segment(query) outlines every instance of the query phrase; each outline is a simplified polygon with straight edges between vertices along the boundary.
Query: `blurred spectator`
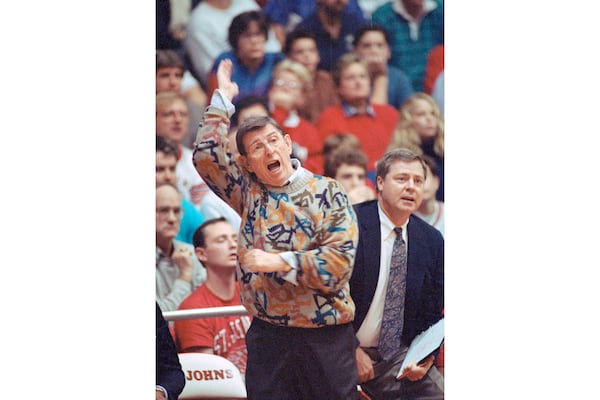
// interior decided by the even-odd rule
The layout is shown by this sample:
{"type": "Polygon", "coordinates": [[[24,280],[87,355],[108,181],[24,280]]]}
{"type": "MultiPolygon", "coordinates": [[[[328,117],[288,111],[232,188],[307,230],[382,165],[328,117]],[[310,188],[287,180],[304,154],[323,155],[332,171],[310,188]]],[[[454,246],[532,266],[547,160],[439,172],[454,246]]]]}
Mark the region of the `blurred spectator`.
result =
{"type": "Polygon", "coordinates": [[[352,13],[348,9],[348,0],[316,0],[317,7],[315,11],[298,24],[298,27],[312,31],[315,35],[320,58],[319,68],[329,71],[333,69],[338,59],[344,54],[352,50],[353,35],[356,28],[363,25],[367,22],[361,14],[352,13]]]}
{"type": "Polygon", "coordinates": [[[328,157],[329,154],[343,146],[362,150],[361,144],[359,140],[355,135],[346,133],[338,133],[327,137],[327,138],[324,142],[323,149],[323,153],[324,157],[328,157]]]}
{"type": "Polygon", "coordinates": [[[306,93],[312,84],[312,78],[309,72],[302,64],[286,59],[277,64],[273,72],[273,78],[269,93],[270,109],[272,116],[292,139],[292,155],[301,161],[302,166],[319,175],[323,174],[322,140],[315,126],[300,116],[297,110],[306,103],[306,93]]]}
{"type": "Polygon", "coordinates": [[[168,323],[164,318],[161,309],[156,301],[156,334],[155,338],[156,344],[155,362],[156,380],[156,400],[177,400],[185,385],[185,376],[180,363],[175,345],[169,327],[168,323]]]}
{"type": "Polygon", "coordinates": [[[426,177],[423,189],[423,199],[421,204],[414,214],[422,219],[440,231],[444,236],[444,203],[436,199],[436,193],[439,187],[440,182],[437,170],[437,166],[434,159],[426,155],[422,155],[421,158],[423,159],[426,169],[426,177]]]}
{"type": "Polygon", "coordinates": [[[384,4],[389,2],[391,0],[358,0],[358,3],[363,13],[363,15],[367,20],[371,20],[372,14],[375,10],[384,4]]]}
{"type": "Polygon", "coordinates": [[[228,40],[232,50],[221,53],[215,61],[209,77],[209,94],[213,92],[218,86],[216,76],[217,68],[222,59],[230,59],[233,64],[233,79],[239,87],[239,97],[252,94],[266,96],[271,79],[272,72],[275,65],[284,58],[283,53],[266,53],[265,47],[269,26],[266,17],[258,11],[248,11],[234,17],[229,27],[228,40]]]}
{"type": "Polygon", "coordinates": [[[423,91],[425,70],[428,56],[433,47],[444,42],[444,21],[443,0],[393,0],[378,8],[372,15],[372,22],[384,27],[389,32],[392,39],[390,44],[391,50],[390,64],[396,66],[407,74],[415,91],[423,91]]]}
{"type": "Polygon", "coordinates": [[[408,76],[404,72],[397,68],[388,64],[391,54],[389,46],[389,36],[386,30],[382,27],[372,24],[362,26],[357,30],[354,37],[354,51],[363,56],[367,62],[372,81],[372,94],[371,101],[375,103],[384,104],[389,104],[399,109],[404,101],[414,92],[408,76]]]}
{"type": "Polygon", "coordinates": [[[305,93],[306,100],[304,105],[298,108],[299,115],[314,124],[318,117],[323,110],[329,106],[339,103],[339,97],[333,80],[329,72],[321,69],[317,68],[320,61],[320,57],[314,33],[305,29],[296,29],[287,35],[284,47],[284,52],[287,58],[300,63],[306,67],[312,76],[312,83],[305,93]]]}
{"type": "MultiPolygon", "coordinates": [[[[235,271],[237,263],[237,230],[230,225],[225,218],[209,220],[199,227],[194,236],[194,248],[196,257],[203,263],[207,271],[206,281],[181,303],[179,310],[202,308],[234,306],[241,305],[239,288],[235,280],[235,271]]],[[[245,375],[247,352],[245,342],[245,337],[251,321],[249,316],[236,316],[181,320],[174,322],[174,329],[178,351],[183,353],[188,352],[197,352],[214,354],[227,358],[239,369],[241,374],[245,375]]]]}
{"type": "Polygon", "coordinates": [[[432,97],[422,92],[417,92],[412,95],[404,104],[401,109],[401,119],[394,133],[388,149],[389,150],[395,149],[401,147],[407,148],[418,154],[425,154],[435,159],[440,185],[436,193],[437,200],[444,201],[444,125],[440,110],[432,97]]]}
{"type": "Polygon", "coordinates": [[[316,125],[324,142],[330,136],[337,133],[351,133],[359,139],[363,150],[369,159],[368,166],[370,180],[374,180],[375,163],[384,153],[399,119],[399,112],[394,107],[384,104],[374,104],[369,99],[371,87],[367,63],[359,54],[351,52],[341,57],[333,73],[333,77],[341,99],[341,104],[329,107],[322,112],[316,125]]]}
{"type": "Polygon", "coordinates": [[[197,209],[202,203],[203,198],[209,191],[208,187],[196,171],[192,159],[192,150],[182,144],[188,124],[189,114],[186,102],[181,95],[173,92],[163,92],[156,95],[156,135],[165,137],[174,142],[177,146],[179,154],[176,171],[178,180],[177,185],[180,190],[183,197],[191,201],[197,209]]]}
{"type": "MultiPolygon", "coordinates": [[[[324,175],[335,179],[342,184],[348,195],[349,200],[352,205],[376,198],[376,194],[372,185],[368,185],[370,181],[367,178],[367,157],[360,148],[350,145],[341,145],[325,155],[324,168],[324,175]]],[[[329,137],[334,138],[335,136],[329,137]]]]}
{"type": "MultiPolygon", "coordinates": [[[[178,153],[176,144],[165,138],[160,136],[156,136],[156,184],[169,183],[176,186],[177,182],[176,169],[178,153]]],[[[197,210],[193,204],[188,200],[182,197],[181,201],[182,215],[180,223],[179,231],[175,239],[189,244],[193,243],[193,235],[196,229],[203,223],[205,219],[201,212],[197,210]]]]}
{"type": "Polygon", "coordinates": [[[177,51],[181,55],[183,55],[182,41],[185,36],[185,24],[189,16],[190,11],[193,6],[199,0],[156,0],[156,49],[169,49],[177,51]]]}
{"type": "Polygon", "coordinates": [[[201,87],[190,77],[192,81],[191,85],[184,90],[182,84],[186,72],[183,59],[173,50],[156,50],[156,93],[170,92],[174,92],[181,95],[185,100],[188,109],[189,115],[186,135],[182,141],[183,144],[189,147],[193,146],[198,125],[202,116],[207,100],[206,95],[201,87]]]}
{"type": "Polygon", "coordinates": [[[444,118],[444,71],[441,71],[436,80],[434,84],[433,90],[431,95],[434,100],[440,109],[441,116],[444,118]]]}
{"type": "MultiPolygon", "coordinates": [[[[269,18],[275,35],[283,47],[285,42],[287,33],[293,31],[300,22],[316,11],[316,0],[298,0],[294,1],[284,0],[268,0],[262,12],[269,18]]],[[[356,0],[348,0],[348,11],[353,14],[358,15],[363,15],[363,11],[359,6],[356,0]]]]}
{"type": "MultiPolygon", "coordinates": [[[[252,116],[270,116],[269,106],[267,97],[263,96],[250,95],[238,98],[235,104],[235,111],[230,120],[231,125],[230,132],[237,129],[237,128],[243,121],[252,116]]],[[[232,144],[230,136],[230,145],[232,144]]],[[[235,150],[237,151],[237,146],[235,150]]]]}
{"type": "MultiPolygon", "coordinates": [[[[228,29],[234,17],[243,12],[254,10],[260,11],[260,6],[255,0],[203,0],[191,13],[186,29],[187,33],[183,43],[186,54],[190,62],[190,68],[194,76],[206,87],[208,86],[208,78],[215,59],[223,52],[231,49],[228,39],[228,29]]],[[[264,48],[268,52],[279,52],[281,47],[274,34],[270,31],[264,48]]]]}
{"type": "Polygon", "coordinates": [[[171,311],[176,310],[184,299],[191,294],[194,289],[205,280],[206,274],[204,268],[195,257],[192,257],[193,249],[191,245],[175,240],[179,228],[181,216],[181,198],[179,192],[175,186],[166,183],[156,186],[156,300],[162,311],[171,311]]]}
{"type": "Polygon", "coordinates": [[[441,72],[444,70],[444,46],[445,45],[441,44],[434,47],[428,54],[427,59],[424,80],[424,87],[423,91],[428,94],[432,94],[434,85],[441,72]]]}

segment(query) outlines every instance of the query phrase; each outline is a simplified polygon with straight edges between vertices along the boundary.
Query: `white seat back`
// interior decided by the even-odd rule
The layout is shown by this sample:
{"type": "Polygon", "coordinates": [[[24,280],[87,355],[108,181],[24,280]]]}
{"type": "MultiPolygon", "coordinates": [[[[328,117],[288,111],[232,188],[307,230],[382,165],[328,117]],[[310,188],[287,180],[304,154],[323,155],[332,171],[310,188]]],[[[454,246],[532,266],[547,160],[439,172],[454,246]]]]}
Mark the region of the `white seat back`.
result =
{"type": "Polygon", "coordinates": [[[226,398],[231,399],[245,399],[247,395],[244,381],[238,368],[230,361],[223,357],[211,354],[199,353],[180,353],[178,355],[186,379],[186,383],[182,393],[179,397],[181,399],[222,399],[226,398]]]}

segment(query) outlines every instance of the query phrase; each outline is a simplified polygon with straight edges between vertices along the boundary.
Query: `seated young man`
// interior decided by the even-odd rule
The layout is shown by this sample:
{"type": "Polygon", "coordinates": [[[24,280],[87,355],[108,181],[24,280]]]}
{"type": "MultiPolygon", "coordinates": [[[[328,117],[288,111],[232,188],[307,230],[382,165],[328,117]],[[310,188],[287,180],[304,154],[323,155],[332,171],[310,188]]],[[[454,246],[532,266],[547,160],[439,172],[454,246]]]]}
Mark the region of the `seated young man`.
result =
{"type": "MultiPolygon", "coordinates": [[[[202,224],[196,231],[193,238],[195,255],[203,264],[207,271],[206,281],[181,303],[179,310],[188,309],[241,305],[239,288],[235,280],[235,270],[237,262],[237,231],[224,217],[209,220],[202,224]]],[[[219,355],[229,359],[239,370],[243,377],[245,373],[247,356],[245,337],[251,321],[250,316],[233,316],[183,320],[175,321],[174,326],[177,347],[179,352],[199,352],[219,355]]]]}

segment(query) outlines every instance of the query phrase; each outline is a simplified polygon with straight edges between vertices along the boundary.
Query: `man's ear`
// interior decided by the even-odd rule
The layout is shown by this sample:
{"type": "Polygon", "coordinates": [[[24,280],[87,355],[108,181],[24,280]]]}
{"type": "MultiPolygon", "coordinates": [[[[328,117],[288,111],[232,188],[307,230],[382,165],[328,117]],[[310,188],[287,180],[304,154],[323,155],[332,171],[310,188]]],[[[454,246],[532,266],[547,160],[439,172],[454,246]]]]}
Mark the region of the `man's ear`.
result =
{"type": "Polygon", "coordinates": [[[236,163],[241,167],[246,169],[250,172],[253,172],[248,162],[247,157],[241,154],[237,154],[236,159],[236,163]]]}
{"type": "Polygon", "coordinates": [[[196,256],[202,263],[206,262],[207,258],[205,253],[205,249],[201,247],[195,247],[194,249],[196,256]]]}
{"type": "Polygon", "coordinates": [[[380,193],[382,191],[383,187],[383,178],[379,176],[377,176],[376,179],[377,193],[380,193]]]}
{"type": "Polygon", "coordinates": [[[440,185],[440,182],[439,177],[432,175],[430,178],[434,179],[435,189],[436,193],[440,185]]]}
{"type": "Polygon", "coordinates": [[[290,135],[286,133],[285,132],[283,139],[284,137],[284,141],[288,147],[289,151],[289,154],[291,154],[293,149],[292,140],[290,135]]]}

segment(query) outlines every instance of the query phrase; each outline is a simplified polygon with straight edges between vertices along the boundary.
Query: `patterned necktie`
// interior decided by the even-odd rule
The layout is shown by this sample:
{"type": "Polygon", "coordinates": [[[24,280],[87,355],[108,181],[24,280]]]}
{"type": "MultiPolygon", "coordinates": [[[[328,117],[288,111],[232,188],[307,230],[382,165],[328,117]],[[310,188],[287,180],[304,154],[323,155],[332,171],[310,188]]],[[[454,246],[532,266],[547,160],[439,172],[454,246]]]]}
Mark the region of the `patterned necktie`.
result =
{"type": "Polygon", "coordinates": [[[393,228],[396,233],[396,238],[393,245],[388,282],[378,348],[379,352],[385,360],[389,360],[391,356],[399,350],[404,320],[404,306],[406,287],[407,256],[405,243],[402,237],[402,228],[393,228]]]}

